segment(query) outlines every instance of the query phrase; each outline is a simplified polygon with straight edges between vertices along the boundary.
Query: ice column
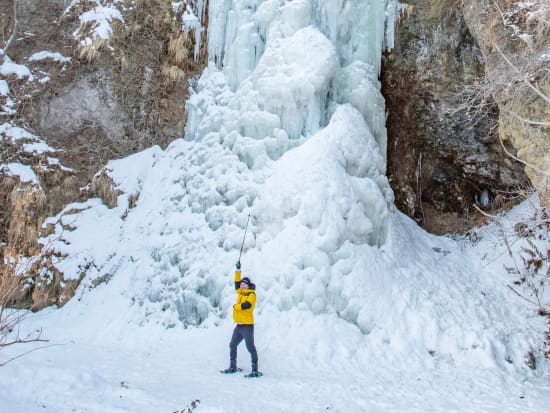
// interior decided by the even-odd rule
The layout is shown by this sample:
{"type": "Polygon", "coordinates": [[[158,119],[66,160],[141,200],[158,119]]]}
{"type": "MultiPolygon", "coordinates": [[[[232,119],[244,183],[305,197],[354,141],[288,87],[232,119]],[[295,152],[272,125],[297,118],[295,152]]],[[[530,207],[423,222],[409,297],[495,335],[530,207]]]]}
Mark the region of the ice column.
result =
{"type": "MultiPolygon", "coordinates": [[[[338,104],[350,103],[362,113],[378,143],[382,154],[386,152],[385,108],[378,78],[383,48],[392,46],[394,21],[401,4],[394,0],[365,0],[359,1],[333,0],[209,0],[208,48],[210,61],[222,70],[232,91],[237,92],[241,114],[244,106],[258,113],[266,111],[278,117],[280,121],[271,123],[284,129],[290,138],[306,137],[325,126],[338,104]],[[315,32],[322,34],[328,41],[323,41],[315,32]]],[[[252,117],[246,116],[248,126],[252,117]]],[[[266,136],[252,136],[258,140],[266,136]]]]}
{"type": "Polygon", "coordinates": [[[334,82],[335,89],[334,96],[337,103],[350,103],[362,113],[378,143],[383,154],[386,152],[385,107],[383,98],[380,92],[380,84],[378,77],[385,34],[386,10],[387,2],[383,0],[366,0],[354,2],[343,0],[326,1],[320,0],[314,0],[315,19],[318,26],[337,48],[340,59],[341,69],[334,82]]]}
{"type": "Polygon", "coordinates": [[[231,86],[234,91],[243,79],[252,72],[263,52],[266,40],[261,38],[258,24],[254,20],[254,13],[262,0],[250,0],[246,1],[234,0],[210,0],[208,37],[209,45],[209,59],[215,63],[218,67],[222,68],[228,77],[231,86]]]}

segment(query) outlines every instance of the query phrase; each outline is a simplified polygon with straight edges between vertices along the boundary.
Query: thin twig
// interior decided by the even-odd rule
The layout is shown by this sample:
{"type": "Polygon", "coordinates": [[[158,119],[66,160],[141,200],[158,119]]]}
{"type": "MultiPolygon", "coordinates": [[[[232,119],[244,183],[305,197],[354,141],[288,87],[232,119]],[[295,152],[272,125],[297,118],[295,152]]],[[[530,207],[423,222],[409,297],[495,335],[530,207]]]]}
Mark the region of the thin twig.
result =
{"type": "Polygon", "coordinates": [[[506,113],[507,112],[518,119],[525,123],[532,125],[543,126],[550,126],[550,122],[540,121],[533,121],[522,117],[513,111],[506,109],[506,113]]]}
{"type": "Polygon", "coordinates": [[[2,63],[4,59],[4,56],[7,56],[7,52],[9,47],[10,47],[16,36],[18,27],[17,9],[18,1],[14,0],[13,7],[13,12],[14,22],[13,31],[10,37],[7,41],[3,48],[3,52],[0,52],[0,56],[2,59],[2,63]]]}
{"type": "Polygon", "coordinates": [[[38,347],[36,348],[20,354],[4,362],[0,363],[0,367],[2,367],[13,361],[31,353],[40,350],[50,348],[52,347],[66,345],[64,344],[50,344],[52,345],[38,347]]]}
{"type": "Polygon", "coordinates": [[[540,97],[548,103],[550,103],[550,98],[540,91],[540,89],[532,85],[527,76],[522,74],[522,73],[511,61],[502,51],[499,46],[494,42],[493,45],[502,57],[508,64],[520,77],[523,82],[540,97]]]}
{"type": "Polygon", "coordinates": [[[15,344],[19,344],[35,342],[49,342],[49,340],[42,339],[38,338],[35,338],[31,339],[17,339],[10,342],[2,343],[0,344],[0,348],[9,346],[15,344]]]}
{"type": "Polygon", "coordinates": [[[550,177],[550,173],[539,168],[533,165],[528,162],[523,160],[518,157],[514,156],[505,146],[503,142],[502,138],[499,134],[499,141],[504,151],[508,156],[517,161],[525,165],[526,166],[531,168],[541,174],[547,176],[545,177],[550,177]]]}
{"type": "Polygon", "coordinates": [[[481,214],[487,217],[492,219],[496,220],[500,219],[497,216],[493,215],[490,214],[486,212],[479,208],[476,204],[472,204],[474,208],[478,210],[481,214]]]}
{"type": "Polygon", "coordinates": [[[536,306],[540,306],[537,303],[527,298],[521,294],[512,287],[509,285],[506,286],[511,289],[514,293],[528,302],[536,306]]]}

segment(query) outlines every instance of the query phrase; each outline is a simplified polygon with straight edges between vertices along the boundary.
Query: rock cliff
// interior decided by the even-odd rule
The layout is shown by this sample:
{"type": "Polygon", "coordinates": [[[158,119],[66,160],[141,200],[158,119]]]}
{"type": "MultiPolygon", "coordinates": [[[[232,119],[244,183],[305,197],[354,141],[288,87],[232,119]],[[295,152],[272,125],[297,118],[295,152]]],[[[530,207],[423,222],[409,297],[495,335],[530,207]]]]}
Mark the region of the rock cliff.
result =
{"type": "Polygon", "coordinates": [[[423,1],[409,0],[396,33],[396,47],[384,57],[382,79],[388,114],[388,174],[395,192],[398,207],[431,231],[443,233],[464,230],[476,222],[475,204],[486,210],[502,207],[513,196],[516,189],[528,187],[530,180],[539,185],[546,177],[539,170],[549,170],[548,139],[549,103],[529,87],[528,82],[548,97],[548,23],[543,23],[549,7],[540,1],[524,7],[513,1],[491,1],[468,1],[458,2],[451,0],[423,1]],[[546,126],[522,122],[519,118],[546,122],[546,126]],[[513,157],[521,159],[534,167],[527,167],[513,157]]]}
{"type": "MultiPolygon", "coordinates": [[[[71,202],[94,196],[109,196],[108,182],[93,177],[108,160],[120,158],[155,145],[164,147],[176,138],[183,136],[185,121],[185,107],[189,78],[199,72],[205,59],[205,49],[195,50],[195,32],[197,27],[190,18],[197,9],[195,0],[174,3],[166,0],[142,0],[119,2],[0,0],[1,25],[0,64],[3,68],[0,80],[0,155],[4,166],[0,175],[0,196],[2,200],[0,231],[2,242],[1,258],[19,262],[19,256],[31,256],[41,251],[37,241],[44,218],[55,214],[71,202]],[[34,177],[29,181],[24,180],[21,173],[10,171],[9,165],[22,165],[34,177]]],[[[71,293],[61,293],[72,284],[66,283],[61,274],[49,274],[46,281],[33,270],[26,268],[34,274],[19,303],[36,308],[51,304],[62,304],[71,293]]],[[[31,266],[38,271],[50,257],[42,257],[31,266]]],[[[14,270],[10,267],[1,271],[14,270]]]]}

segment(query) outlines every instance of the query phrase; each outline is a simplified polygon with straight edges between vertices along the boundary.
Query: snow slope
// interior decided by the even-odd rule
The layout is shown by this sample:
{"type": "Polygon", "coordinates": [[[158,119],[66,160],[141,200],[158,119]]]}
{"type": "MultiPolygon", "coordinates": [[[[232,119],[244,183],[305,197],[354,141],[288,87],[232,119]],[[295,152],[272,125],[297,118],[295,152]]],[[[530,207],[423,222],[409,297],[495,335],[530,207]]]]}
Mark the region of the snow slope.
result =
{"type": "MultiPolygon", "coordinates": [[[[539,354],[543,321],[507,288],[505,247],[490,236],[497,229],[489,228],[479,244],[428,235],[395,209],[385,170],[384,106],[377,78],[382,48],[390,43],[384,21],[400,8],[394,1],[241,0],[209,2],[209,65],[197,81],[189,102],[186,138],[174,142],[165,150],[155,147],[124,159],[110,162],[104,170],[121,192],[112,210],[97,199],[67,206],[58,216],[48,219],[57,230],[43,242],[64,256],[55,264],[69,279],[87,273],[74,299],[62,308],[43,311],[24,321],[22,334],[41,328],[49,346],[6,364],[0,376],[0,408],[10,412],[156,412],[181,410],[198,398],[197,412],[318,411],[351,412],[543,412],[550,404],[547,363],[538,356],[539,368],[532,372],[524,362],[529,351],[539,354]],[[231,333],[232,279],[249,213],[250,221],[242,260],[244,272],[257,284],[256,341],[264,377],[258,381],[217,374],[228,362],[228,344],[231,333]]],[[[22,350],[12,347],[2,350],[4,361],[22,350]]],[[[239,365],[248,368],[248,355],[241,345],[239,365]]],[[[33,351],[40,343],[24,347],[33,351]]]]}

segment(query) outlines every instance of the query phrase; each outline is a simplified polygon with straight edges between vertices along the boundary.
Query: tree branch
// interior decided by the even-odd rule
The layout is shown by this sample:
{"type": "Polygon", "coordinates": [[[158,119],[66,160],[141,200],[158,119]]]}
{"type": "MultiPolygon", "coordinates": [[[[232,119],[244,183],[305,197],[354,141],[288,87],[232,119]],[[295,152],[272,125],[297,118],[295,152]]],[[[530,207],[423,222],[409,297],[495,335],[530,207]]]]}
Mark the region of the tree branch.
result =
{"type": "Polygon", "coordinates": [[[3,49],[0,49],[0,58],[2,58],[2,63],[4,60],[4,56],[7,55],[7,51],[13,42],[16,36],[18,27],[17,9],[18,1],[14,0],[13,7],[13,13],[14,21],[13,30],[11,35],[4,46],[3,49]]]}
{"type": "Polygon", "coordinates": [[[512,290],[515,294],[522,298],[531,304],[536,305],[534,306],[540,307],[540,303],[537,304],[537,303],[529,299],[523,295],[519,293],[519,292],[509,285],[507,285],[508,288],[512,290]]]}
{"type": "Polygon", "coordinates": [[[63,344],[53,344],[51,345],[38,347],[28,351],[20,354],[4,362],[0,363],[0,367],[2,367],[13,361],[33,352],[44,349],[62,345],[63,344]]]}
{"type": "Polygon", "coordinates": [[[504,151],[508,156],[517,161],[525,165],[526,166],[531,168],[537,172],[547,177],[550,177],[550,173],[539,168],[533,165],[528,162],[521,159],[513,155],[505,146],[503,142],[502,138],[499,133],[499,141],[504,151]]]}
{"type": "Polygon", "coordinates": [[[540,89],[532,85],[527,76],[522,73],[511,61],[502,51],[499,46],[494,42],[493,45],[502,57],[506,62],[520,77],[523,82],[536,94],[548,103],[550,103],[550,98],[540,91],[540,89]]]}
{"type": "Polygon", "coordinates": [[[499,218],[496,216],[490,214],[484,211],[480,208],[474,203],[472,203],[472,206],[476,209],[483,215],[489,218],[494,220],[498,220],[499,218]]]}
{"type": "Polygon", "coordinates": [[[510,109],[505,109],[508,113],[525,123],[532,125],[543,126],[550,126],[550,122],[538,121],[533,121],[522,117],[513,111],[509,110],[510,109]]]}
{"type": "Polygon", "coordinates": [[[49,340],[37,338],[34,338],[30,339],[17,339],[10,342],[2,343],[0,343],[0,348],[2,347],[6,347],[15,344],[19,344],[35,342],[49,342],[49,340]]]}

